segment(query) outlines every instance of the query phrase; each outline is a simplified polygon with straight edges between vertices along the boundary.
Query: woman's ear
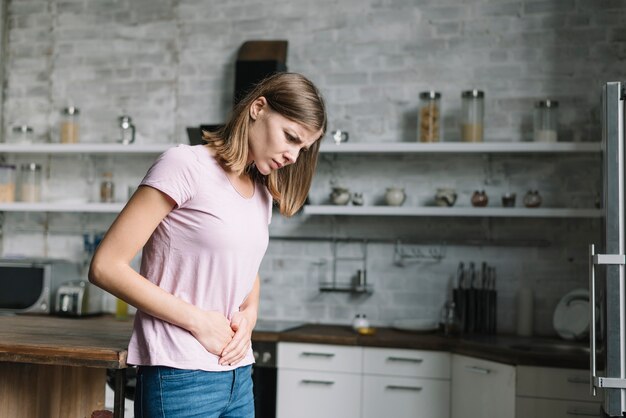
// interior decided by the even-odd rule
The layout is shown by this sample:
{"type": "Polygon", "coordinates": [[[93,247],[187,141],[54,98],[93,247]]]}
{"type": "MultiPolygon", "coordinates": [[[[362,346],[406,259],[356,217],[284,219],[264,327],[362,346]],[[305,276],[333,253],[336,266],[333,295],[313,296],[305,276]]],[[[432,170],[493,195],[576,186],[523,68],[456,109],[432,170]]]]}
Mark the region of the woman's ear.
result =
{"type": "Polygon", "coordinates": [[[258,117],[264,112],[267,107],[267,101],[265,97],[261,96],[258,98],[251,104],[250,109],[250,118],[253,120],[257,120],[258,117]]]}

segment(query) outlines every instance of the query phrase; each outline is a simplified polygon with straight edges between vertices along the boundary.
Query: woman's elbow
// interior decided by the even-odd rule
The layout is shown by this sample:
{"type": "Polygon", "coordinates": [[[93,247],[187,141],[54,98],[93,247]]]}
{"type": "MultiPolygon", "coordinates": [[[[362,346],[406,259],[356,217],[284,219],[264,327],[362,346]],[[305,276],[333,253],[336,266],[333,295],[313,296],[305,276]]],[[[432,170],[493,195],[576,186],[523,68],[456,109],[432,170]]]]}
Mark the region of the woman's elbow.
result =
{"type": "Polygon", "coordinates": [[[90,282],[102,288],[103,276],[104,272],[103,271],[103,264],[99,257],[94,256],[91,261],[88,274],[88,278],[90,282]]]}

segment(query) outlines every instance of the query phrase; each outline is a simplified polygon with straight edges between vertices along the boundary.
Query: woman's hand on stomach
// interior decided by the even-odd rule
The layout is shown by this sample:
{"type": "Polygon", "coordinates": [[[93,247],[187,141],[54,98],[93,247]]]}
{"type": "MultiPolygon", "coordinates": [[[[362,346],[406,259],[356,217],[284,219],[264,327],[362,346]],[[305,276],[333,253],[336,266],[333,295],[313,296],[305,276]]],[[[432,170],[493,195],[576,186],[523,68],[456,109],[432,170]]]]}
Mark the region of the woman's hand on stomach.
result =
{"type": "Polygon", "coordinates": [[[229,325],[235,333],[233,338],[223,350],[221,359],[219,361],[219,365],[235,365],[242,361],[248,352],[251,345],[252,326],[244,313],[240,312],[235,312],[229,325]]]}
{"type": "Polygon", "coordinates": [[[231,327],[231,323],[222,313],[214,311],[200,311],[200,317],[192,334],[202,345],[209,352],[218,356],[221,356],[224,349],[233,339],[235,333],[231,327]]]}

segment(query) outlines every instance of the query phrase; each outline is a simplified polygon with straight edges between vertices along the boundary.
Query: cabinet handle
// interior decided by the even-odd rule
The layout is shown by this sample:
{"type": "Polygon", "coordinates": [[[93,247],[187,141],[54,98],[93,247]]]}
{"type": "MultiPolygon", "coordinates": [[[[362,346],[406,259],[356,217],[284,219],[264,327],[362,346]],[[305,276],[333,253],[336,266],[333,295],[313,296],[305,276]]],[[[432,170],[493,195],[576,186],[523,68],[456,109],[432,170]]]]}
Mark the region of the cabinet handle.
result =
{"type": "Polygon", "coordinates": [[[335,354],[333,353],[328,353],[308,352],[302,352],[302,356],[311,357],[318,357],[331,358],[335,356],[335,354]]]}
{"type": "Polygon", "coordinates": [[[600,413],[598,412],[585,411],[577,409],[578,408],[569,408],[566,410],[566,414],[576,416],[600,416],[600,413]]]}
{"type": "Polygon", "coordinates": [[[387,358],[389,360],[387,361],[398,362],[403,362],[418,363],[422,363],[423,361],[423,359],[417,358],[411,358],[397,357],[391,356],[387,358]]]}
{"type": "Polygon", "coordinates": [[[334,384],[336,382],[332,381],[314,380],[307,379],[303,379],[302,381],[301,379],[301,383],[306,384],[313,384],[329,386],[334,384]]]}
{"type": "Polygon", "coordinates": [[[571,376],[567,378],[567,382],[571,383],[580,384],[588,384],[591,382],[590,381],[589,377],[575,376],[571,376]]]}
{"type": "Polygon", "coordinates": [[[386,389],[393,390],[400,390],[417,391],[421,391],[422,389],[422,387],[403,386],[397,385],[388,385],[387,384],[386,389]]]}
{"type": "Polygon", "coordinates": [[[474,373],[485,374],[490,374],[492,370],[475,366],[465,366],[465,368],[469,371],[474,373]]]}

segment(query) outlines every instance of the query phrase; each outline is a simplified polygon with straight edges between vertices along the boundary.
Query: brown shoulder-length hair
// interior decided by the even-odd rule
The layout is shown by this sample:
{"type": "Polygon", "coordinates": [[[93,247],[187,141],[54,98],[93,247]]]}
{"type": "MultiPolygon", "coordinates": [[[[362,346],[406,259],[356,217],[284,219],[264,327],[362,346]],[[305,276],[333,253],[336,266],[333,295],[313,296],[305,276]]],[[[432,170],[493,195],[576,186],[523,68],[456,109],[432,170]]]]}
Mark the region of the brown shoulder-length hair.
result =
{"type": "Polygon", "coordinates": [[[235,106],[225,125],[216,132],[203,131],[203,138],[216,152],[217,158],[224,167],[238,174],[247,173],[254,180],[266,185],[272,196],[279,204],[281,214],[292,217],[303,205],[309,192],[319,153],[320,141],[326,131],[327,119],[324,101],[319,91],[312,82],[301,74],[284,72],[272,75],[259,83],[235,106]],[[248,142],[248,129],[251,122],[249,109],[254,101],[264,96],[270,108],[288,119],[301,124],[315,132],[321,130],[321,134],[307,152],[301,152],[294,164],[288,165],[265,176],[258,172],[255,166],[247,166],[249,149],[248,142]]]}

